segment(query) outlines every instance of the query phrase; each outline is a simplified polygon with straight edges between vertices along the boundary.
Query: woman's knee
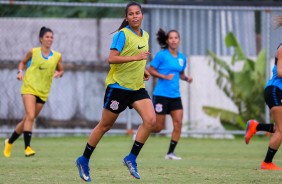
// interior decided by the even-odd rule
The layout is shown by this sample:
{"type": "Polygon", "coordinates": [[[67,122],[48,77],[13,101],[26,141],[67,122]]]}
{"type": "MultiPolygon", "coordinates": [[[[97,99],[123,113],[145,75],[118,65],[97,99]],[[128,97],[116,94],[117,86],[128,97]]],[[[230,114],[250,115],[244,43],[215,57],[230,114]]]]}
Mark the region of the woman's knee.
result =
{"type": "Polygon", "coordinates": [[[282,138],[282,128],[280,126],[276,126],[275,131],[275,133],[280,135],[282,138]]]}
{"type": "Polygon", "coordinates": [[[100,131],[105,133],[109,131],[111,128],[111,126],[110,125],[98,124],[97,127],[100,131]]]}
{"type": "Polygon", "coordinates": [[[29,122],[33,122],[35,118],[35,112],[34,114],[32,113],[28,113],[28,115],[27,113],[23,119],[26,123],[27,120],[29,122]]]}
{"type": "Polygon", "coordinates": [[[154,127],[153,131],[154,133],[158,133],[162,131],[164,129],[164,125],[160,125],[156,124],[154,127]]]}
{"type": "Polygon", "coordinates": [[[177,130],[181,131],[182,127],[182,121],[177,121],[173,122],[173,123],[175,131],[176,130],[177,130]]]}
{"type": "Polygon", "coordinates": [[[143,121],[144,127],[145,125],[148,129],[153,130],[157,127],[156,122],[156,117],[157,116],[154,115],[146,117],[143,121]]]}

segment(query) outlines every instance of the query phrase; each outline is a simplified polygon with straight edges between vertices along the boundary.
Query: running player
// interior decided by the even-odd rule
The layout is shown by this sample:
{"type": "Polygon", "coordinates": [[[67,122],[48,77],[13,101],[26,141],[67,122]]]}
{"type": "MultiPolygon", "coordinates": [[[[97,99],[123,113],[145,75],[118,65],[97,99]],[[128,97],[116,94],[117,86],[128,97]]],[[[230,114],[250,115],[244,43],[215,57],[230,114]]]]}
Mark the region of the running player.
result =
{"type": "Polygon", "coordinates": [[[123,163],[128,169],[131,175],[137,179],[141,179],[137,169],[136,159],[142,147],[149,136],[152,129],[155,124],[155,115],[152,102],[145,88],[144,80],[148,80],[150,75],[145,69],[146,61],[149,54],[148,49],[149,49],[148,45],[149,37],[148,33],[141,29],[141,25],[143,18],[143,14],[141,9],[141,5],[135,2],[131,2],[126,6],[125,13],[125,19],[114,36],[108,60],[110,66],[110,70],[106,79],[106,89],[104,99],[104,107],[101,119],[90,135],[82,156],[77,158],[76,163],[81,178],[88,183],[91,179],[89,172],[89,160],[94,150],[102,137],[113,125],[121,112],[122,112],[128,107],[133,108],[138,112],[144,122],[139,126],[135,141],[129,154],[123,158],[123,163]]]}
{"type": "Polygon", "coordinates": [[[180,79],[186,81],[191,84],[193,78],[184,74],[186,63],[186,56],[177,50],[180,43],[180,36],[177,30],[171,30],[166,33],[161,29],[157,32],[157,39],[159,44],[163,50],[159,51],[154,58],[150,65],[149,71],[151,75],[158,78],[158,82],[154,90],[153,95],[153,102],[156,114],[156,121],[157,125],[154,132],[159,132],[164,129],[166,114],[170,114],[172,118],[173,124],[173,130],[169,147],[168,151],[165,157],[165,159],[181,160],[181,157],[176,156],[174,151],[179,140],[181,135],[182,122],[183,118],[183,108],[181,99],[179,81],[180,79]]]}
{"type": "Polygon", "coordinates": [[[39,40],[41,44],[41,47],[32,48],[25,56],[19,64],[18,69],[17,80],[23,80],[23,84],[21,90],[22,97],[25,110],[25,114],[22,120],[17,125],[15,129],[10,138],[5,140],[4,153],[3,151],[5,157],[10,157],[12,145],[23,132],[24,137],[25,149],[24,153],[27,157],[35,154],[35,150],[31,149],[30,144],[32,136],[32,129],[34,120],[38,115],[43,107],[48,97],[51,88],[52,82],[53,77],[58,78],[63,76],[64,70],[62,63],[61,53],[51,50],[51,48],[53,41],[53,32],[50,28],[42,27],[39,34],[39,40]],[[23,75],[24,69],[27,65],[25,75],[23,75]]]}
{"type": "MultiPolygon", "coordinates": [[[[269,132],[273,134],[270,140],[267,152],[264,160],[261,164],[261,169],[270,170],[282,170],[282,168],[279,167],[272,162],[273,159],[282,142],[282,44],[280,44],[277,49],[275,57],[275,62],[274,66],[272,70],[273,75],[266,85],[264,90],[264,94],[265,102],[269,108],[272,116],[274,120],[274,124],[262,124],[254,120],[249,120],[246,127],[245,142],[248,145],[252,136],[256,134],[257,131],[265,131],[269,132]]],[[[282,16],[276,16],[276,24],[279,28],[282,24],[282,16]]]]}

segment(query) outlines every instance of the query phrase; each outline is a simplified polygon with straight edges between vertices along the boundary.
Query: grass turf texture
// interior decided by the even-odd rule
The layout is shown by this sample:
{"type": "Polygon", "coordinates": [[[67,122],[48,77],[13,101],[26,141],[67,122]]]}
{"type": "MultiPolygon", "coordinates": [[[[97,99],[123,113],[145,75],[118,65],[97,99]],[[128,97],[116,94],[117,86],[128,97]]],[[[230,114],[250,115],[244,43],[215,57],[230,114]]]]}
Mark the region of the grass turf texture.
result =
{"type": "MultiPolygon", "coordinates": [[[[282,171],[263,171],[258,168],[265,155],[269,139],[268,137],[256,137],[252,139],[249,145],[245,145],[243,137],[238,137],[233,140],[226,140],[182,138],[176,149],[176,154],[182,157],[182,161],[166,160],[164,159],[169,143],[169,138],[165,137],[150,137],[140,154],[137,161],[141,180],[137,180],[131,177],[128,171],[122,164],[122,158],[130,151],[132,144],[132,136],[105,136],[102,140],[93,154],[90,163],[90,171],[92,179],[92,183],[119,183],[123,184],[132,183],[157,184],[206,183],[214,184],[221,183],[231,184],[232,183],[264,183],[282,183],[282,171]]],[[[84,183],[79,177],[78,171],[75,165],[75,160],[83,151],[88,137],[35,138],[32,139],[32,148],[37,152],[34,157],[25,158],[23,150],[23,139],[19,139],[13,146],[11,158],[4,158],[3,153],[0,158],[0,184],[4,184],[19,183],[24,184],[31,183],[35,184],[39,183],[46,184],[61,184],[84,183]]],[[[282,167],[281,153],[278,151],[274,160],[276,164],[282,167]]],[[[3,150],[3,144],[1,144],[1,153],[3,150]]],[[[3,143],[5,139],[0,139],[3,143]]]]}

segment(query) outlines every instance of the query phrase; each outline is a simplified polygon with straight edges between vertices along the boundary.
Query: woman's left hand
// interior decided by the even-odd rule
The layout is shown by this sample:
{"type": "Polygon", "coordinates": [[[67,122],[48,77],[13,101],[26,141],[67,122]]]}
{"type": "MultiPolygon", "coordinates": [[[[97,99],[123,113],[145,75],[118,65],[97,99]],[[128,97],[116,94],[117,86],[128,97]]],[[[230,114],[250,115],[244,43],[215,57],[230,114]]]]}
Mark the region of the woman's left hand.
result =
{"type": "Polygon", "coordinates": [[[192,83],[193,79],[192,77],[188,76],[186,81],[189,83],[192,83]]]}
{"type": "Polygon", "coordinates": [[[56,70],[54,74],[54,78],[58,78],[62,77],[63,74],[64,73],[56,70]]]}
{"type": "Polygon", "coordinates": [[[145,69],[144,72],[144,81],[148,81],[150,77],[151,76],[149,72],[145,69]]]}

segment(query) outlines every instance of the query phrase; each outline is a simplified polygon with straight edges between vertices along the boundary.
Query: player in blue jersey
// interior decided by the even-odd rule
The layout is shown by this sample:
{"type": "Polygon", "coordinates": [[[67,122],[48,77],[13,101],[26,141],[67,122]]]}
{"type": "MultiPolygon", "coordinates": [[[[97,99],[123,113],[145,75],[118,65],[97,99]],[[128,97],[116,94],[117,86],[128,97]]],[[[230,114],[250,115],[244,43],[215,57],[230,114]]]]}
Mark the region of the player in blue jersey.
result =
{"type": "Polygon", "coordinates": [[[175,155],[174,151],[177,144],[180,138],[181,134],[183,115],[183,108],[181,99],[179,81],[180,79],[186,81],[191,84],[193,78],[185,75],[186,61],[186,56],[177,50],[180,43],[180,36],[177,30],[171,30],[166,33],[161,29],[157,32],[157,38],[158,42],[162,49],[162,50],[158,52],[150,64],[149,71],[152,76],[158,78],[158,82],[154,90],[153,95],[153,102],[156,114],[156,128],[153,132],[160,132],[164,127],[165,122],[166,114],[170,114],[172,118],[173,124],[173,130],[169,147],[168,151],[164,159],[170,159],[179,160],[182,158],[175,155]]]}
{"type": "Polygon", "coordinates": [[[152,102],[145,88],[144,80],[148,80],[150,75],[145,69],[147,56],[151,53],[148,52],[149,46],[149,36],[147,32],[141,29],[143,15],[140,4],[132,2],[126,6],[125,13],[125,18],[118,31],[114,36],[108,60],[110,64],[110,70],[106,79],[106,90],[104,98],[104,107],[101,119],[97,126],[93,130],[89,138],[82,156],[77,158],[76,163],[80,176],[83,180],[88,182],[91,181],[89,170],[89,160],[95,148],[103,136],[112,126],[118,117],[120,113],[124,111],[127,107],[135,109],[141,117],[144,122],[139,126],[135,141],[129,154],[123,158],[123,163],[128,169],[131,175],[137,179],[141,179],[137,169],[136,159],[144,144],[149,136],[155,125],[156,117],[154,111],[152,102]]]}
{"type": "MultiPolygon", "coordinates": [[[[269,108],[272,116],[274,120],[274,124],[264,124],[260,123],[255,120],[249,120],[247,123],[245,138],[246,145],[248,144],[252,136],[256,134],[257,131],[264,131],[269,132],[273,134],[270,140],[267,152],[264,160],[261,164],[261,169],[270,170],[282,170],[282,168],[279,167],[272,162],[273,159],[282,142],[282,44],[280,44],[277,49],[275,58],[275,62],[274,66],[272,70],[273,75],[272,77],[265,86],[264,93],[265,102],[269,108]]],[[[278,16],[275,23],[281,26],[282,22],[282,17],[278,16]]]]}

